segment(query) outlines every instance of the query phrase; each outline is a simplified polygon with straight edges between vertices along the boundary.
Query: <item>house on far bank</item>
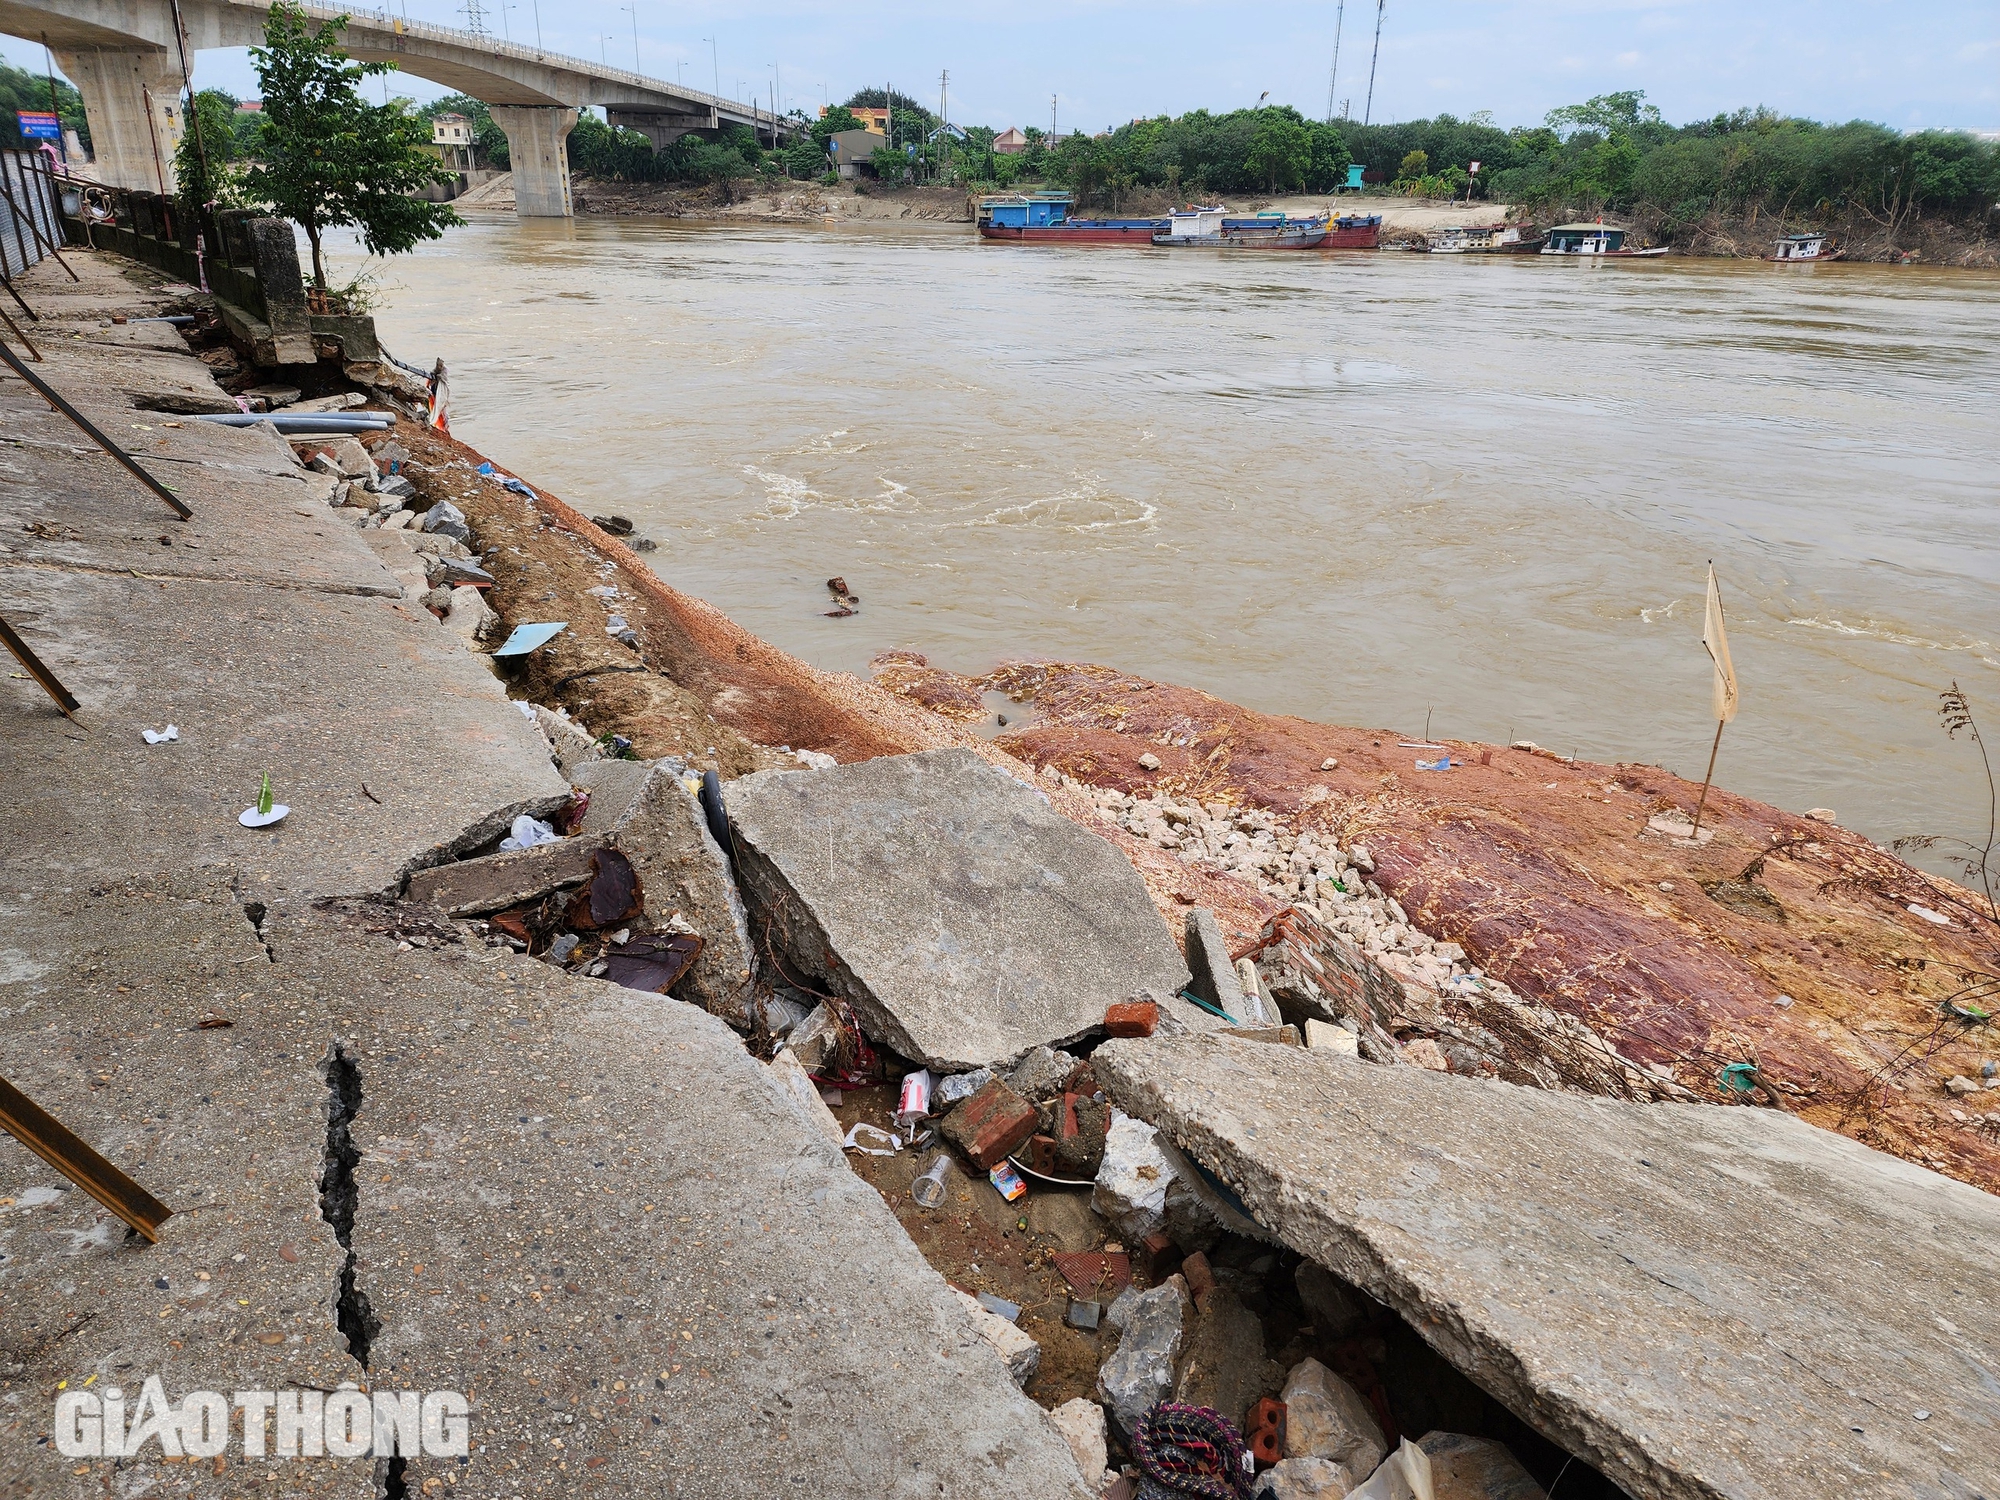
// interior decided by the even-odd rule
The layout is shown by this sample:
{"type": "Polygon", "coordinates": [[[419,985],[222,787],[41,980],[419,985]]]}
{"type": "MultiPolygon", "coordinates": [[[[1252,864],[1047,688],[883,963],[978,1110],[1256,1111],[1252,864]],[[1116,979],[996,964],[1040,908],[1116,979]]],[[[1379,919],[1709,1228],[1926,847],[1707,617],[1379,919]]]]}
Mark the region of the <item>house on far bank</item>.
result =
{"type": "Polygon", "coordinates": [[[1026,135],[1018,127],[1010,127],[995,137],[992,144],[992,149],[997,155],[1017,155],[1026,151],[1029,143],[1026,135]]]}
{"type": "Polygon", "coordinates": [[[829,151],[840,179],[851,180],[857,175],[857,167],[870,161],[874,152],[887,144],[885,136],[870,130],[863,129],[838,132],[829,137],[829,151]]]}
{"type": "Polygon", "coordinates": [[[443,113],[432,119],[432,141],[425,150],[439,160],[450,176],[447,181],[432,183],[416,195],[434,202],[448,202],[497,175],[495,168],[477,165],[477,128],[472,118],[456,113],[443,113]]]}
{"type": "Polygon", "coordinates": [[[473,122],[466,116],[455,113],[444,113],[433,118],[432,142],[445,165],[455,171],[468,171],[473,168],[476,140],[473,122]]]}
{"type": "Polygon", "coordinates": [[[245,100],[238,103],[235,113],[240,114],[260,114],[262,110],[262,100],[245,100]]]}
{"type": "MultiPolygon", "coordinates": [[[[874,108],[846,106],[854,117],[861,122],[863,129],[867,132],[886,139],[889,110],[885,108],[874,108]]],[[[829,107],[822,106],[819,117],[824,118],[829,112],[829,107]]]]}

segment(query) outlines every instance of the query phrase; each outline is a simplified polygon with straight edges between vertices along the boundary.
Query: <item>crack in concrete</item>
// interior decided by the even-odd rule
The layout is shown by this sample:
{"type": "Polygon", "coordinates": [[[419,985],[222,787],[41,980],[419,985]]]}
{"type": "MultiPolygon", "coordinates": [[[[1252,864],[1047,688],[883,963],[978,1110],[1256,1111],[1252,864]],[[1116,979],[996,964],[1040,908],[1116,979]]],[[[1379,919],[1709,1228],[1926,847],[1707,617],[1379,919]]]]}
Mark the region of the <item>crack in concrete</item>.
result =
{"type": "Polygon", "coordinates": [[[362,1157],[352,1138],[351,1125],[363,1102],[360,1072],[356,1059],[345,1043],[333,1041],[320,1070],[329,1088],[325,1153],[318,1185],[322,1218],[331,1226],[345,1254],[335,1303],[337,1327],[348,1342],[349,1352],[366,1372],[372,1343],[380,1331],[379,1319],[374,1315],[365,1292],[357,1284],[357,1257],[350,1242],[358,1201],[358,1181],[354,1172],[362,1157]]]}

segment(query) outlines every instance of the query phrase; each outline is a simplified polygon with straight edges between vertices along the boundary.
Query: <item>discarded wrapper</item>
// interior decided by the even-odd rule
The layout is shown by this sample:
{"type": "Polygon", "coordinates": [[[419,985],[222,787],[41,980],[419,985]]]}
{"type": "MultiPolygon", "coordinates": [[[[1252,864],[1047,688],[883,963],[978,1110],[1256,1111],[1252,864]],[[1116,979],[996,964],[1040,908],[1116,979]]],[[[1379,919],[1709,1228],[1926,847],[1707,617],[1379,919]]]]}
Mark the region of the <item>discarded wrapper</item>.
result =
{"type": "Polygon", "coordinates": [[[1012,1202],[1026,1195],[1028,1190],[1025,1182],[1009,1163],[1003,1162],[989,1170],[989,1180],[1006,1201],[1012,1202]]]}
{"type": "Polygon", "coordinates": [[[879,1156],[891,1156],[903,1150],[903,1142],[891,1133],[866,1122],[857,1122],[852,1127],[843,1141],[843,1148],[879,1156]],[[880,1146],[863,1143],[864,1134],[868,1139],[881,1142],[880,1146]]]}
{"type": "Polygon", "coordinates": [[[163,730],[156,731],[149,729],[142,730],[142,736],[148,745],[177,742],[179,738],[179,731],[176,725],[168,724],[163,730]]]}

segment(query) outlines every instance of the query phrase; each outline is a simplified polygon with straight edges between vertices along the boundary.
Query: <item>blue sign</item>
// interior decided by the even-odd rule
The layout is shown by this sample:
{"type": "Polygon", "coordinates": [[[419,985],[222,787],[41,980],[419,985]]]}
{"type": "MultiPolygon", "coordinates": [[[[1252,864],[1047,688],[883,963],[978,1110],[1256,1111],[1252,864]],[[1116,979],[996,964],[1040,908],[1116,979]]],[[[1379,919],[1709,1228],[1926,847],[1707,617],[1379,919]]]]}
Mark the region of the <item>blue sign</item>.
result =
{"type": "Polygon", "coordinates": [[[16,111],[20,134],[24,137],[60,141],[62,137],[60,121],[54,113],[35,111],[16,111]]]}

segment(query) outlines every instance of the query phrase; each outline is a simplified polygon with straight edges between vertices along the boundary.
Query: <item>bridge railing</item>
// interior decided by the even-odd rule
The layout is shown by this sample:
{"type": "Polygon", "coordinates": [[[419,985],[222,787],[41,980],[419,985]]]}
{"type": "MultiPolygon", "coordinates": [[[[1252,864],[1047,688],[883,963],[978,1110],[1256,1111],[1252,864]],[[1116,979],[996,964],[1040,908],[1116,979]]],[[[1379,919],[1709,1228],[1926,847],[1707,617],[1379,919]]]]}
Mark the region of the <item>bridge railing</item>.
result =
{"type": "MultiPolygon", "coordinates": [[[[382,8],[373,9],[309,4],[303,7],[308,15],[320,21],[346,15],[351,23],[364,20],[377,30],[541,65],[575,72],[595,79],[626,84],[726,114],[742,116],[767,129],[773,117],[759,104],[725,98],[604,63],[591,64],[585,59],[495,38],[487,33],[411,20],[382,8]]],[[[780,130],[797,128],[780,115],[776,123],[780,130]]]]}

